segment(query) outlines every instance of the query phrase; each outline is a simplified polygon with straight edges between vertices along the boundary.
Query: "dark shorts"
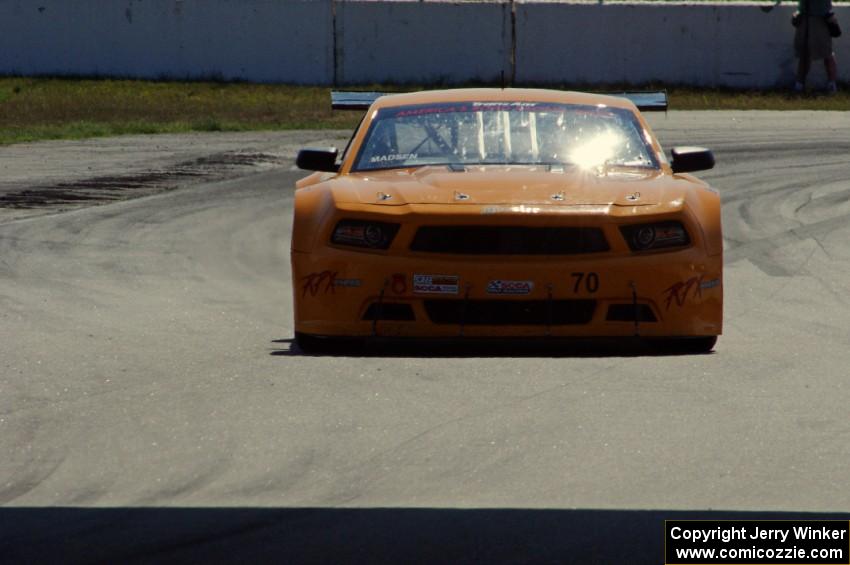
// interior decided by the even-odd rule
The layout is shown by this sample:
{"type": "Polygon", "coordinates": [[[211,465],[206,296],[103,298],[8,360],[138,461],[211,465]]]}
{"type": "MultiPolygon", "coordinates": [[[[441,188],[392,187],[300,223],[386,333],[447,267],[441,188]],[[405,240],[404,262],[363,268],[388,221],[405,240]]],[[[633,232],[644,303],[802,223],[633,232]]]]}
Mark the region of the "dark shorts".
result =
{"type": "Polygon", "coordinates": [[[799,58],[803,56],[804,47],[806,44],[805,38],[808,37],[808,58],[811,60],[826,59],[833,54],[832,39],[829,33],[825,18],[821,16],[809,16],[801,20],[800,25],[796,27],[794,42],[796,56],[799,58]],[[808,31],[805,27],[808,20],[808,31]]]}

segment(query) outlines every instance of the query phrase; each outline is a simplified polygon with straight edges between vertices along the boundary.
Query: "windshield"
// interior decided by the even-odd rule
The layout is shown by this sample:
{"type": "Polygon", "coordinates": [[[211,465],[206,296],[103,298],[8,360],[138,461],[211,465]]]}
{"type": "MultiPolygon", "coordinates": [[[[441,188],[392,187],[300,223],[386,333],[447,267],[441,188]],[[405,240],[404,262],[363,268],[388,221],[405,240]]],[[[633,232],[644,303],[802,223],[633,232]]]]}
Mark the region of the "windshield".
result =
{"type": "Polygon", "coordinates": [[[488,164],[565,165],[589,168],[604,166],[659,167],[656,158],[639,122],[630,110],[600,106],[515,102],[465,102],[385,108],[380,110],[371,125],[353,166],[353,171],[361,171],[443,164],[484,165],[488,164]]]}

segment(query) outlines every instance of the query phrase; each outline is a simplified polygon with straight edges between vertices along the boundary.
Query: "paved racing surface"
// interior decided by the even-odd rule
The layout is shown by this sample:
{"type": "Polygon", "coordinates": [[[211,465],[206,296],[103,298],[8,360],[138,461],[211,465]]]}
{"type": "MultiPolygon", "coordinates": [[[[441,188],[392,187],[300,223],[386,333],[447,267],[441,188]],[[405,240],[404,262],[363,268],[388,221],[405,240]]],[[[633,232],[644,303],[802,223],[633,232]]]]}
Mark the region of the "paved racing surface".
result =
{"type": "MultiPolygon", "coordinates": [[[[681,143],[713,147],[719,166],[705,175],[724,197],[726,327],[714,354],[691,356],[635,355],[623,350],[568,351],[531,349],[415,350],[332,356],[304,356],[293,347],[288,254],[293,182],[302,175],[283,160],[243,168],[235,178],[197,180],[189,187],[132,200],[15,220],[7,208],[0,239],[0,561],[131,562],[270,560],[297,562],[477,561],[482,562],[661,562],[664,518],[833,516],[850,508],[850,165],[850,115],[834,113],[673,112],[651,118],[666,149],[681,143]]],[[[331,134],[299,132],[298,140],[325,140],[331,134]]],[[[291,155],[265,146],[249,154],[291,155]]],[[[0,148],[7,167],[17,148],[0,148]]],[[[43,184],[35,161],[32,185],[43,184]]],[[[6,193],[28,187],[21,178],[6,193]]]]}

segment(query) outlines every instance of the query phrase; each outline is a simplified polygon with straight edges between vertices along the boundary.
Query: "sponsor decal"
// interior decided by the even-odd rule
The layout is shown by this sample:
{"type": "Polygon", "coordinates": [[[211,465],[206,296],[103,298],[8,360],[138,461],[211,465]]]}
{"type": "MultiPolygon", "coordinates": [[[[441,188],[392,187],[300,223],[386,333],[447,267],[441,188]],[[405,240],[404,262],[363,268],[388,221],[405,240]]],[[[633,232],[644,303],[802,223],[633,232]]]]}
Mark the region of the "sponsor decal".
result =
{"type": "MultiPolygon", "coordinates": [[[[532,102],[473,102],[472,107],[473,111],[513,111],[558,112],[564,112],[564,105],[532,102]]],[[[595,115],[597,112],[591,112],[595,115]]]]}
{"type": "MultiPolygon", "coordinates": [[[[435,106],[412,108],[408,108],[397,111],[393,114],[397,117],[420,116],[432,114],[446,113],[465,112],[469,112],[469,107],[464,104],[458,105],[447,104],[435,106]]],[[[392,114],[391,110],[386,113],[392,114]]]]}
{"type": "Polygon", "coordinates": [[[400,153],[398,154],[377,155],[370,157],[370,163],[382,163],[398,161],[405,161],[409,159],[416,159],[419,155],[416,153],[400,153]]]}
{"type": "Polygon", "coordinates": [[[508,295],[527,295],[533,290],[534,286],[533,281],[490,280],[487,285],[486,290],[487,294],[508,295]]]}
{"type": "Polygon", "coordinates": [[[682,307],[690,295],[691,299],[702,296],[702,289],[703,275],[698,275],[690,278],[684,281],[678,282],[664,290],[666,309],[669,309],[671,305],[675,303],[678,307],[682,307]]]}
{"type": "Polygon", "coordinates": [[[457,294],[459,287],[459,277],[451,275],[437,275],[413,274],[413,292],[418,293],[445,294],[457,294]]]}
{"type": "Polygon", "coordinates": [[[534,108],[538,106],[538,104],[534,102],[473,102],[473,108],[478,108],[495,109],[499,110],[504,109],[519,109],[534,108]]]}
{"type": "Polygon", "coordinates": [[[343,279],[335,278],[333,282],[333,287],[350,287],[354,288],[356,287],[360,287],[362,283],[361,279],[343,279]]]}
{"type": "Polygon", "coordinates": [[[530,102],[474,102],[470,103],[449,103],[415,107],[404,107],[397,109],[387,109],[381,110],[380,119],[388,116],[397,117],[425,116],[435,114],[491,111],[515,111],[560,112],[564,111],[565,105],[530,102]]]}
{"type": "Polygon", "coordinates": [[[325,294],[334,292],[334,282],[336,279],[337,271],[326,270],[321,272],[312,273],[302,278],[303,283],[302,288],[302,298],[308,295],[315,296],[321,292],[325,294]]]}
{"type": "Polygon", "coordinates": [[[716,278],[707,281],[701,282],[700,287],[701,290],[705,290],[713,288],[720,286],[720,279],[716,278]]]}
{"type": "Polygon", "coordinates": [[[407,287],[406,278],[404,274],[393,274],[391,281],[391,290],[396,294],[403,294],[407,292],[407,287]]]}
{"type": "Polygon", "coordinates": [[[309,296],[314,297],[320,294],[334,293],[336,288],[344,287],[353,288],[360,287],[362,283],[362,279],[343,279],[337,278],[337,271],[326,270],[321,272],[312,273],[302,278],[302,297],[309,296]]]}
{"type": "Polygon", "coordinates": [[[459,102],[391,108],[385,108],[379,111],[378,119],[384,119],[390,117],[414,117],[448,113],[489,112],[499,111],[504,112],[549,112],[562,113],[569,110],[570,115],[590,116],[608,118],[617,116],[612,110],[602,107],[578,107],[564,104],[532,102],[518,102],[481,101],[477,102],[459,102]]]}

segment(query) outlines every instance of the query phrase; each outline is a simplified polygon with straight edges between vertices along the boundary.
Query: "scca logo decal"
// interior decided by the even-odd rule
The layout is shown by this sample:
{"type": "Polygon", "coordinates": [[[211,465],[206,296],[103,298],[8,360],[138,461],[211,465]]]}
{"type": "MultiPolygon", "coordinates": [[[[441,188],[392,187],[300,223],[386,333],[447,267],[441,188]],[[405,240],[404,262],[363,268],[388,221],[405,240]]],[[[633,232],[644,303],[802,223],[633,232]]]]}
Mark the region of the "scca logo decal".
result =
{"type": "Polygon", "coordinates": [[[523,295],[528,294],[533,290],[534,284],[532,281],[519,281],[497,280],[491,280],[487,286],[487,294],[504,294],[523,295]]]}

